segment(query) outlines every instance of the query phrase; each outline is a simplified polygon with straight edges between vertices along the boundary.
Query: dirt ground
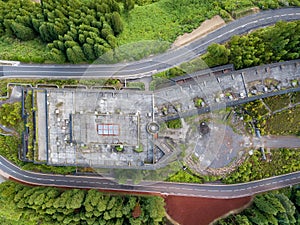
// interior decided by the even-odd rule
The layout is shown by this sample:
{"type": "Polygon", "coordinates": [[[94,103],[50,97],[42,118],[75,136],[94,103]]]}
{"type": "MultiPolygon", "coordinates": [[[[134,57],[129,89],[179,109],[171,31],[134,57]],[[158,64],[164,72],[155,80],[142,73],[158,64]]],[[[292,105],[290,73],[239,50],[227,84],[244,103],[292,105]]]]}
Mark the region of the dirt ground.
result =
{"type": "Polygon", "coordinates": [[[212,18],[203,22],[198,28],[194,30],[190,33],[186,33],[178,37],[172,45],[172,48],[180,47],[181,46],[187,44],[192,41],[198,38],[202,37],[215,30],[224,25],[225,25],[225,21],[219,16],[217,15],[212,18]]]}
{"type": "Polygon", "coordinates": [[[218,218],[244,207],[249,204],[252,198],[250,197],[231,199],[214,199],[191,197],[169,196],[165,197],[166,207],[167,212],[170,217],[176,221],[181,225],[207,225],[211,223],[218,218]]]}

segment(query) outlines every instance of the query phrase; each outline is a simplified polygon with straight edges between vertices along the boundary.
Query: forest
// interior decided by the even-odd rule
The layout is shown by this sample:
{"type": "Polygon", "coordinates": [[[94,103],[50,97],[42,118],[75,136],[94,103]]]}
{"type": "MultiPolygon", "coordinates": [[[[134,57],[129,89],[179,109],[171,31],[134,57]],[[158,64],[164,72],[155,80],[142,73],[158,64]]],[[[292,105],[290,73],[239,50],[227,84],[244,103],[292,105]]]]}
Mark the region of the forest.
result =
{"type": "Polygon", "coordinates": [[[260,225],[277,224],[296,225],[300,224],[300,190],[298,185],[294,187],[289,189],[288,188],[273,192],[257,195],[254,199],[251,206],[244,210],[238,214],[231,215],[214,223],[214,225],[233,225],[231,224],[240,225],[260,225]]]}
{"type": "MultiPolygon", "coordinates": [[[[9,1],[0,1],[0,36],[6,35],[14,37],[22,41],[28,41],[39,37],[44,43],[48,43],[48,47],[50,51],[50,56],[53,61],[59,63],[63,63],[67,61],[73,63],[77,63],[89,61],[93,61],[107,51],[117,46],[116,36],[122,32],[123,26],[120,14],[120,6],[115,0],[103,0],[99,1],[95,0],[86,1],[72,0],[60,0],[56,1],[50,0],[43,0],[40,5],[30,0],[11,0],[9,1]]],[[[28,61],[24,55],[23,61],[28,61]]],[[[41,57],[40,62],[44,61],[41,57]]],[[[37,57],[36,61],[40,60],[37,57]]]]}
{"type": "Polygon", "coordinates": [[[106,193],[102,193],[96,190],[86,190],[72,189],[66,190],[50,187],[33,187],[22,185],[11,181],[7,181],[0,184],[0,217],[4,218],[14,224],[38,224],[42,225],[65,224],[73,224],[86,225],[90,224],[109,225],[124,225],[128,224],[137,225],[155,225],[164,224],[165,209],[164,208],[164,200],[156,196],[140,196],[118,195],[113,195],[106,193]]]}

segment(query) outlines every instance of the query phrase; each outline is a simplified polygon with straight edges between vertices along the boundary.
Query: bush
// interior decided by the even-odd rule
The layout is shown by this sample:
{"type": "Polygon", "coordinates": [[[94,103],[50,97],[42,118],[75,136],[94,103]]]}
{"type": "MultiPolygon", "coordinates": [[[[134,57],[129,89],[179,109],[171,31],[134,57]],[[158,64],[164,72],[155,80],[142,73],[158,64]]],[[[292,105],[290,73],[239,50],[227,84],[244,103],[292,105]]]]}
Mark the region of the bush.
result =
{"type": "Polygon", "coordinates": [[[173,129],[178,129],[182,128],[182,124],[181,119],[174,119],[176,120],[171,120],[166,122],[168,128],[173,129]]]}

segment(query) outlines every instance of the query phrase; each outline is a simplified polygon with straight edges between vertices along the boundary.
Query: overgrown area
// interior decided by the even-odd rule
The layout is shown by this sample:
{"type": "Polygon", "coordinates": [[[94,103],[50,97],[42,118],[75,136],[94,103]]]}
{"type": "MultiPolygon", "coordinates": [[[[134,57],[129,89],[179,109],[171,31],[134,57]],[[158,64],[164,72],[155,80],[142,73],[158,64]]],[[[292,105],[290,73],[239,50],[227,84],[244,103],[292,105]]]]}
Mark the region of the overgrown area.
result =
{"type": "Polygon", "coordinates": [[[227,21],[237,17],[240,17],[252,12],[251,8],[256,6],[262,9],[273,9],[290,5],[300,5],[300,1],[292,1],[290,0],[285,2],[277,0],[263,1],[245,0],[237,2],[233,0],[211,0],[203,1],[185,0],[184,2],[180,0],[161,0],[150,5],[140,6],[136,6],[127,14],[122,15],[124,22],[124,30],[120,36],[119,35],[120,44],[124,44],[130,42],[134,42],[142,40],[159,40],[172,42],[180,35],[186,32],[190,32],[201,24],[204,20],[209,19],[218,14],[227,21]]]}
{"type": "Polygon", "coordinates": [[[166,180],[172,182],[192,183],[198,183],[213,182],[220,179],[220,177],[215,176],[203,175],[199,175],[190,170],[189,168],[185,167],[184,168],[173,174],[166,180]]]}
{"type": "Polygon", "coordinates": [[[32,187],[26,186],[9,181],[0,184],[0,217],[5,218],[5,225],[8,220],[12,224],[26,224],[30,225],[35,224],[76,224],[81,225],[86,224],[121,225],[125,224],[140,225],[155,225],[164,224],[165,211],[164,206],[164,201],[161,197],[127,196],[123,195],[114,196],[106,193],[102,193],[96,190],[79,190],[77,189],[65,190],[49,187],[32,187]]]}
{"type": "Polygon", "coordinates": [[[283,95],[270,97],[255,101],[244,104],[241,108],[243,112],[243,120],[250,126],[247,126],[253,130],[253,121],[255,121],[255,125],[259,128],[262,135],[272,134],[273,135],[298,135],[299,137],[300,132],[299,128],[300,118],[300,93],[298,92],[283,95]]]}
{"type": "Polygon", "coordinates": [[[231,215],[214,223],[216,225],[233,225],[231,224],[240,225],[250,225],[255,224],[259,225],[278,224],[286,224],[291,225],[300,223],[300,191],[299,186],[296,186],[291,189],[285,189],[278,191],[258,195],[255,197],[251,206],[240,213],[239,214],[231,215]]]}
{"type": "Polygon", "coordinates": [[[247,182],[252,181],[283,174],[299,171],[300,169],[300,151],[297,149],[275,149],[270,151],[270,160],[265,160],[267,161],[262,160],[262,156],[260,151],[256,150],[253,155],[248,157],[237,169],[237,170],[228,175],[221,180],[225,183],[236,183],[247,182]]]}

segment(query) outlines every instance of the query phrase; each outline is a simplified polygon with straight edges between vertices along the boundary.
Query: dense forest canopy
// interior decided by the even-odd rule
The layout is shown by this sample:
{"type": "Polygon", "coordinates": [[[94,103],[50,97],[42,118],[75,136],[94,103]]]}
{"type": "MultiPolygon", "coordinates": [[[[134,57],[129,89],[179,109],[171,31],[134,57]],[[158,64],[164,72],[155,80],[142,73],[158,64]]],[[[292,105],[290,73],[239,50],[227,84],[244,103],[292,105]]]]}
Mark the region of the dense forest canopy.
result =
{"type": "Polygon", "coordinates": [[[272,26],[267,28],[257,30],[249,34],[242,36],[233,36],[227,43],[222,45],[215,43],[208,47],[208,53],[203,58],[204,60],[210,67],[230,63],[234,64],[235,68],[238,69],[250,67],[274,62],[290,60],[299,58],[300,54],[300,21],[287,22],[281,21],[272,26]]]}
{"type": "Polygon", "coordinates": [[[120,14],[120,6],[115,0],[91,0],[87,1],[71,0],[43,0],[41,4],[34,3],[30,0],[11,0],[9,1],[0,1],[0,35],[9,35],[17,38],[23,41],[31,40],[38,36],[47,43],[50,50],[53,61],[62,63],[66,61],[77,63],[87,61],[91,61],[102,55],[107,51],[117,46],[116,36],[122,32],[123,26],[120,14]]]}
{"type": "Polygon", "coordinates": [[[24,224],[21,222],[26,221],[26,224],[37,224],[46,225],[63,224],[86,225],[90,224],[97,225],[123,225],[127,224],[138,225],[156,225],[163,224],[165,214],[164,201],[162,198],[154,196],[115,196],[102,193],[96,190],[81,190],[75,189],[65,190],[49,187],[32,187],[26,186],[9,181],[0,184],[0,218],[5,218],[9,220],[18,222],[12,224],[24,224]]]}

